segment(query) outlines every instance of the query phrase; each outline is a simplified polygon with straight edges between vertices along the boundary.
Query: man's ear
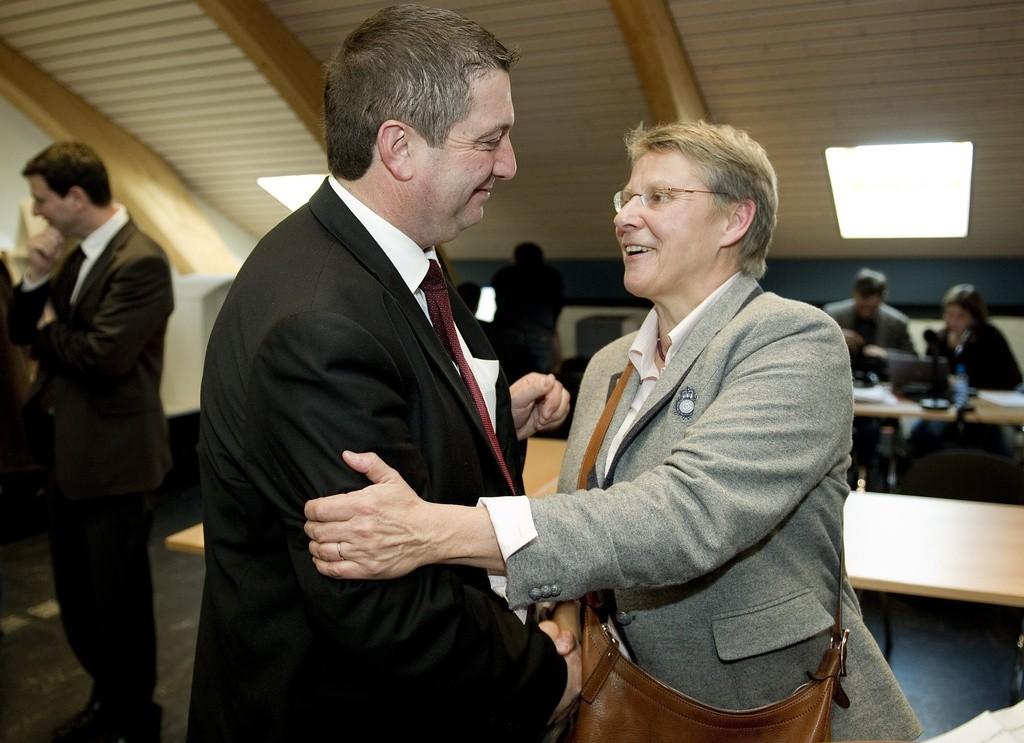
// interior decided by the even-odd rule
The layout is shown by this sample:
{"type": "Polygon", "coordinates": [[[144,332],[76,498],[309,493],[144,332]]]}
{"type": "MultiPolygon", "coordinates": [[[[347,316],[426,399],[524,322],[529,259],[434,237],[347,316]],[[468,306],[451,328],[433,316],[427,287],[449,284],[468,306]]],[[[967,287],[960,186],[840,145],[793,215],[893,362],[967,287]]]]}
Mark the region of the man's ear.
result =
{"type": "Polygon", "coordinates": [[[734,245],[740,241],[749,229],[756,212],[756,206],[753,201],[748,199],[729,206],[728,219],[723,231],[722,246],[728,246],[734,245]]]}
{"type": "Polygon", "coordinates": [[[63,198],[70,201],[76,209],[81,209],[91,204],[91,199],[82,187],[77,185],[72,185],[69,189],[67,193],[63,198]]]}
{"type": "Polygon", "coordinates": [[[411,180],[414,174],[412,156],[413,140],[416,136],[415,130],[405,123],[395,120],[387,120],[379,127],[376,140],[377,151],[382,163],[395,179],[403,182],[411,180]]]}

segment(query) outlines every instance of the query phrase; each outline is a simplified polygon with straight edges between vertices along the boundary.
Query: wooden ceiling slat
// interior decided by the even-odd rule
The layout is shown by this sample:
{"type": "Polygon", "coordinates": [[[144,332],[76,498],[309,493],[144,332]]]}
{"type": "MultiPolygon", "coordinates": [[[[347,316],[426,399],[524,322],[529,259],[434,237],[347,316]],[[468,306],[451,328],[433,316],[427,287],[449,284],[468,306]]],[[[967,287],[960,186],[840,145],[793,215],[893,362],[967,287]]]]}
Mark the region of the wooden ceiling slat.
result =
{"type": "MultiPolygon", "coordinates": [[[[732,27],[719,33],[701,31],[699,24],[679,20],[679,28],[687,40],[687,48],[694,54],[726,47],[732,48],[765,45],[799,45],[811,40],[818,44],[854,39],[861,40],[867,38],[882,39],[910,34],[926,37],[930,33],[964,29],[982,29],[1024,19],[1024,7],[1019,3],[964,8],[962,2],[959,8],[934,12],[906,13],[882,13],[856,18],[844,13],[830,13],[819,22],[803,21],[777,24],[766,22],[751,22],[750,28],[732,27]]],[[[858,4],[848,4],[846,8],[856,8],[858,4]]],[[[886,3],[884,7],[897,7],[892,3],[886,3]]]]}
{"type": "Polygon", "coordinates": [[[259,80],[260,76],[247,59],[240,58],[215,61],[215,65],[208,62],[183,67],[179,69],[155,68],[140,72],[124,72],[119,75],[105,75],[101,77],[65,75],[65,79],[74,80],[76,87],[91,98],[99,96],[126,97],[163,95],[167,96],[191,90],[202,90],[222,80],[230,84],[251,79],[259,80]]]}
{"type": "Polygon", "coordinates": [[[296,132],[296,127],[302,128],[293,114],[289,109],[283,107],[274,111],[262,112],[257,118],[247,112],[232,111],[219,114],[207,124],[197,117],[191,117],[168,120],[164,118],[155,118],[148,121],[133,121],[133,129],[149,140],[187,145],[193,137],[198,138],[209,134],[229,139],[234,136],[237,143],[245,137],[254,118],[268,124],[268,131],[272,130],[278,132],[281,141],[293,138],[296,132]]]}
{"type": "Polygon", "coordinates": [[[137,5],[134,12],[117,13],[97,18],[93,17],[73,23],[59,21],[41,28],[19,32],[5,28],[5,37],[13,44],[25,49],[42,48],[55,44],[73,44],[81,40],[90,40],[94,42],[99,39],[100,43],[108,43],[112,36],[128,29],[146,28],[157,31],[166,24],[203,20],[192,3],[177,3],[172,5],[137,5]]]}
{"type": "Polygon", "coordinates": [[[76,54],[80,59],[100,50],[112,48],[111,39],[115,38],[126,45],[139,44],[164,43],[179,41],[183,48],[189,44],[191,39],[197,35],[214,30],[212,23],[209,19],[198,17],[173,22],[159,23],[123,30],[114,37],[109,34],[98,33],[94,35],[71,38],[56,39],[40,33],[40,41],[35,44],[26,44],[15,36],[8,38],[9,42],[40,60],[40,65],[44,67],[46,58],[51,54],[63,57],[76,54]]]}
{"type": "Polygon", "coordinates": [[[77,3],[43,13],[32,13],[9,19],[4,22],[5,33],[11,36],[34,31],[44,31],[73,24],[78,28],[87,31],[90,22],[105,25],[113,31],[123,26],[127,16],[145,11],[151,11],[176,5],[181,7],[174,16],[180,15],[184,11],[187,15],[192,10],[180,0],[167,0],[140,5],[139,0],[92,0],[85,4],[77,3]]]}
{"type": "Polygon", "coordinates": [[[5,0],[0,6],[0,21],[6,22],[27,15],[36,15],[53,12],[65,6],[80,3],[82,0],[5,0]]]}
{"type": "Polygon", "coordinates": [[[234,48],[218,29],[211,28],[205,31],[180,35],[166,35],[156,39],[148,39],[132,43],[117,44],[92,50],[86,55],[70,53],[66,55],[59,46],[44,55],[34,54],[35,58],[52,74],[62,76],[65,72],[81,68],[92,70],[102,69],[115,71],[124,65],[126,69],[135,64],[172,67],[182,59],[188,60],[194,55],[234,48]]]}
{"type": "Polygon", "coordinates": [[[238,114],[244,112],[254,116],[269,112],[290,111],[281,101],[268,97],[260,100],[249,99],[227,103],[223,102],[215,102],[208,105],[195,105],[186,110],[169,104],[163,108],[135,112],[125,116],[116,106],[109,109],[111,118],[123,118],[131,121],[133,126],[148,122],[165,120],[170,121],[177,119],[195,119],[209,117],[216,118],[226,114],[238,114]]]}
{"type": "Polygon", "coordinates": [[[189,106],[193,101],[202,103],[212,100],[235,100],[248,97],[266,97],[266,86],[259,74],[247,69],[242,73],[220,75],[205,79],[197,78],[172,84],[148,83],[138,83],[134,80],[127,81],[125,86],[118,88],[104,87],[98,90],[90,84],[79,85],[79,89],[99,106],[125,104],[124,111],[143,111],[153,106],[166,107],[167,102],[171,101],[180,106],[189,106]]]}
{"type": "Polygon", "coordinates": [[[112,88],[125,79],[137,80],[144,77],[155,82],[163,80],[173,81],[194,74],[196,70],[211,75],[217,75],[222,67],[245,59],[237,48],[230,46],[219,46],[214,48],[194,49],[144,58],[136,57],[119,60],[115,67],[107,63],[92,65],[76,65],[68,64],[66,68],[58,68],[51,59],[47,64],[52,73],[58,74],[67,85],[87,81],[99,86],[108,83],[112,88]]]}
{"type": "Polygon", "coordinates": [[[246,54],[253,63],[264,75],[277,92],[289,105],[317,143],[323,143],[322,127],[323,71],[320,63],[296,37],[258,0],[197,0],[202,7],[246,54]]]}

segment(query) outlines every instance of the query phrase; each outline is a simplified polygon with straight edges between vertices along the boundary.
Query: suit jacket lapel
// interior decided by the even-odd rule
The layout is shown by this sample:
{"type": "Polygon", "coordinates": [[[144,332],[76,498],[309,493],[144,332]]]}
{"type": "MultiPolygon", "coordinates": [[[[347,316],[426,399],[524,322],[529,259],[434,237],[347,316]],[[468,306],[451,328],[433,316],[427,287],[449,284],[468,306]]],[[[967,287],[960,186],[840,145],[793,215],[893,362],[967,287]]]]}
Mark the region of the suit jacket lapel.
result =
{"type": "MultiPolygon", "coordinates": [[[[461,407],[485,442],[487,438],[468,392],[454,363],[412,293],[382,249],[325,180],[309,201],[308,207],[316,218],[392,296],[439,375],[448,384],[460,403],[461,407]]],[[[466,332],[468,322],[462,314],[461,302],[452,302],[456,323],[471,349],[475,346],[469,339],[475,334],[466,332]]],[[[449,285],[449,300],[453,298],[449,285]]]]}
{"type": "Polygon", "coordinates": [[[101,277],[105,275],[116,252],[122,248],[136,231],[134,223],[129,221],[113,237],[94,262],[80,287],[75,301],[71,307],[70,314],[73,318],[84,305],[90,292],[99,282],[101,277]]]}
{"type": "MultiPolygon", "coordinates": [[[[636,419],[623,439],[608,470],[608,479],[613,480],[614,469],[621,455],[638,435],[671,400],[709,343],[755,295],[761,291],[756,281],[742,273],[717,301],[705,311],[689,335],[683,340],[681,348],[673,355],[671,363],[664,369],[655,387],[639,411],[636,419]]],[[[627,409],[627,404],[619,406],[621,410],[616,412],[616,418],[627,409]]],[[[623,401],[631,399],[624,394],[623,401]]]]}

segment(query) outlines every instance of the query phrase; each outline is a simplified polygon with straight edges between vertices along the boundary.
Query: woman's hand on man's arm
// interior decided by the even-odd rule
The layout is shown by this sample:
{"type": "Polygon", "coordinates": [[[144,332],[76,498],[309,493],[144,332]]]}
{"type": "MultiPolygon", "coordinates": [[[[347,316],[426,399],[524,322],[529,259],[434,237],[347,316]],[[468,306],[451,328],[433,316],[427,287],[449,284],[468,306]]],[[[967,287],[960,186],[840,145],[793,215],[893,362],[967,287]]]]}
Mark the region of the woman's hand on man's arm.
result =
{"type": "Polygon", "coordinates": [[[395,470],[373,453],[356,453],[345,451],[342,456],[347,465],[367,476],[372,484],[360,490],[309,500],[305,506],[305,532],[310,539],[309,549],[318,572],[330,577],[349,579],[388,579],[402,576],[424,565],[454,563],[479,567],[503,574],[504,563],[487,510],[483,508],[431,503],[420,499],[395,470]]]}

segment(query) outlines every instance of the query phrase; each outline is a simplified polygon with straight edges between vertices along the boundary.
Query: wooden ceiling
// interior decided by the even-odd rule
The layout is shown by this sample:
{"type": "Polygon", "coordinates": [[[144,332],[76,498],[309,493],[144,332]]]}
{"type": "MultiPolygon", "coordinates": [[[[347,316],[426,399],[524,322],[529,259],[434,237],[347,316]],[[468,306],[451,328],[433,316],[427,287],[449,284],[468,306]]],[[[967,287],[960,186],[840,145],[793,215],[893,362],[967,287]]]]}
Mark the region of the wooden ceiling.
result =
{"type": "MultiPolygon", "coordinates": [[[[745,128],[766,147],[780,177],[781,205],[773,257],[1022,257],[1024,249],[1024,2],[967,0],[668,0],[667,4],[712,120],[745,128]],[[944,140],[973,140],[975,155],[969,236],[960,240],[843,240],[839,237],[824,161],[826,146],[944,140]]],[[[161,155],[194,191],[252,233],[262,234],[286,212],[254,183],[257,176],[325,171],[323,149],[280,91],[203,7],[209,0],[5,0],[0,3],[0,39],[161,155]]],[[[519,46],[523,59],[512,75],[517,122],[512,135],[520,168],[515,180],[497,186],[484,220],[448,247],[452,257],[506,259],[517,241],[535,240],[554,258],[615,259],[610,196],[628,176],[621,140],[624,131],[651,117],[628,47],[608,0],[451,0],[431,4],[455,9],[485,25],[505,44],[519,46]]],[[[323,61],[360,20],[389,3],[348,0],[266,0],[265,6],[314,58],[323,61]]]]}

